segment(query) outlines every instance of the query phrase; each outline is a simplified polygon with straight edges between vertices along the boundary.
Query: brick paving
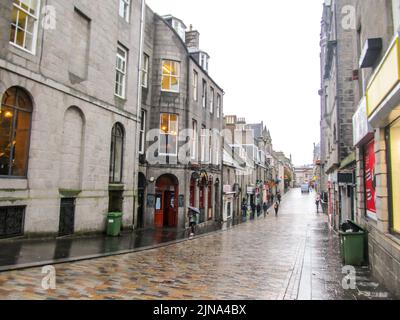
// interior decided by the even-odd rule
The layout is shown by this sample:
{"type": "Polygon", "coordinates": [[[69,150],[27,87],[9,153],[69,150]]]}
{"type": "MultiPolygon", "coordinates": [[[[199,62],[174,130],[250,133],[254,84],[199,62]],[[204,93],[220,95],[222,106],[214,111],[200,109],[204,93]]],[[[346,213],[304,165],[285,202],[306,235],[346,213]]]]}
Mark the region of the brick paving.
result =
{"type": "Polygon", "coordinates": [[[357,269],[359,282],[355,290],[344,290],[341,285],[343,277],[339,249],[338,236],[328,229],[326,215],[316,215],[313,203],[313,195],[301,195],[300,190],[292,190],[283,200],[279,216],[270,215],[223,232],[214,233],[207,236],[161,248],[134,253],[91,260],[56,265],[56,290],[42,290],[41,283],[44,276],[41,268],[36,268],[0,273],[0,299],[109,299],[222,300],[234,299],[241,300],[314,299],[318,300],[341,299],[393,299],[370,275],[368,269],[364,268],[357,269]]]}

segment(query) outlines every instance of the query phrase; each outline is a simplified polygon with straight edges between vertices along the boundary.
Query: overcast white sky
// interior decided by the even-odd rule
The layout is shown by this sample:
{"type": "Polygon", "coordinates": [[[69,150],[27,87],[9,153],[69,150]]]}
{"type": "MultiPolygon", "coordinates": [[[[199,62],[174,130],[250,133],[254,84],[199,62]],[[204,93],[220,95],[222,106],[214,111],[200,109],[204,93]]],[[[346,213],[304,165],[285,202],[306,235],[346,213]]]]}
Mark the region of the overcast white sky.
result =
{"type": "Polygon", "coordinates": [[[299,165],[312,163],[313,143],[319,141],[319,101],[318,91],[320,86],[319,73],[319,44],[320,24],[322,13],[322,0],[301,1],[297,0],[274,1],[262,0],[146,0],[149,6],[160,15],[171,14],[183,20],[188,27],[191,23],[200,33],[200,48],[210,54],[210,75],[226,92],[224,99],[224,115],[235,114],[246,119],[248,123],[253,123],[263,121],[271,131],[275,151],[284,151],[287,155],[292,154],[294,164],[299,165]]]}

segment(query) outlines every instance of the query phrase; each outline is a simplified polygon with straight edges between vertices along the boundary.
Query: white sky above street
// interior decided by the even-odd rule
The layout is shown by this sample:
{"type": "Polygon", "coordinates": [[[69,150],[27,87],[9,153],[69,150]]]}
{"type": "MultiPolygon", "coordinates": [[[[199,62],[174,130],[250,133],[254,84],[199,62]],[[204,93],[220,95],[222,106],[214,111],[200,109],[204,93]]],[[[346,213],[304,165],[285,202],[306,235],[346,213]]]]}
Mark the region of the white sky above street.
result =
{"type": "Polygon", "coordinates": [[[320,100],[318,92],[320,86],[319,47],[320,24],[322,13],[322,0],[301,1],[297,0],[274,1],[260,0],[146,0],[148,5],[157,13],[161,15],[171,14],[182,20],[189,27],[191,23],[194,29],[200,31],[200,48],[210,54],[210,76],[225,90],[224,105],[224,115],[235,114],[246,119],[248,123],[264,122],[270,130],[275,151],[285,151],[287,156],[292,155],[294,164],[299,165],[312,163],[313,143],[319,141],[320,100]]]}

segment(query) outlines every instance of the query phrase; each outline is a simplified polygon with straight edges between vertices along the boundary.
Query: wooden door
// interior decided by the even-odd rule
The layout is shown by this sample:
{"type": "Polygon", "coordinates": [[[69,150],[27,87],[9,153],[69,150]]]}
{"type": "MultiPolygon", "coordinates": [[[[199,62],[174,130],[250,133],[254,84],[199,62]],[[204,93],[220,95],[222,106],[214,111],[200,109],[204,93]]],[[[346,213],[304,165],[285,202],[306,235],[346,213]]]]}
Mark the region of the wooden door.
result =
{"type": "Polygon", "coordinates": [[[176,225],[176,207],[177,205],[174,192],[166,192],[165,201],[165,218],[168,220],[164,222],[164,226],[173,227],[177,226],[176,225]]]}
{"type": "Polygon", "coordinates": [[[164,193],[161,193],[156,195],[155,204],[155,214],[154,223],[155,227],[160,228],[162,228],[164,225],[164,193]]]}

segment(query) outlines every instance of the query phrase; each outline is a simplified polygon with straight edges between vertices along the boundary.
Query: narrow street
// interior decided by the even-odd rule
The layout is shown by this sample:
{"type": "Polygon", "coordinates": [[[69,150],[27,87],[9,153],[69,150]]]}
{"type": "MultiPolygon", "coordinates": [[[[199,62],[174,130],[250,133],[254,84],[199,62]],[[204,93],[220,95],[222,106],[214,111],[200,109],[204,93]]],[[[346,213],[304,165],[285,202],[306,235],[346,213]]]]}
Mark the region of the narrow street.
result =
{"type": "Polygon", "coordinates": [[[243,224],[234,228],[165,247],[130,254],[56,265],[56,289],[48,291],[41,288],[43,276],[41,267],[17,271],[0,273],[0,299],[182,299],[186,300],[199,299],[216,299],[309,300],[393,298],[377,283],[370,277],[368,268],[357,269],[357,290],[345,290],[342,286],[343,277],[337,235],[328,229],[326,215],[315,213],[314,194],[302,195],[299,189],[293,189],[283,199],[278,218],[271,212],[267,217],[243,224]]]}

